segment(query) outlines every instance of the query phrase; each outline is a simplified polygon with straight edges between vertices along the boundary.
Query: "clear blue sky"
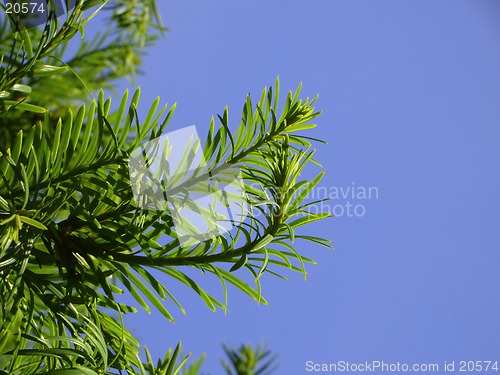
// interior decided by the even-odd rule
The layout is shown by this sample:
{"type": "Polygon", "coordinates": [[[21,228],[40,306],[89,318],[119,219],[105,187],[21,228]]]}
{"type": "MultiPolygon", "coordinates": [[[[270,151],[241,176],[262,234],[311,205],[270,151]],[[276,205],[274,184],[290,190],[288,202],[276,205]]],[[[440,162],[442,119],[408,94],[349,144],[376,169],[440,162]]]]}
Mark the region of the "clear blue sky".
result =
{"type": "MultiPolygon", "coordinates": [[[[160,9],[170,32],[150,51],[138,81],[143,90],[143,112],[158,94],[165,101],[179,103],[171,130],[195,124],[203,138],[210,119],[227,105],[235,126],[239,123],[240,109],[248,91],[256,96],[280,74],[282,89],[294,89],[300,81],[304,83],[304,95],[321,94],[316,106],[324,112],[311,135],[327,140],[330,144],[318,147],[318,157],[328,172],[321,186],[328,191],[351,187],[375,187],[379,194],[369,199],[336,198],[328,207],[339,211],[348,204],[363,206],[364,217],[339,216],[309,227],[309,232],[333,239],[336,252],[302,243],[300,252],[317,260],[306,282],[298,275],[290,274],[290,282],[267,277],[263,292],[271,305],[260,306],[234,289],[230,291],[228,314],[211,312],[191,290],[174,287],[189,314],[175,312],[176,324],[171,324],[158,314],[138,314],[127,323],[156,356],[182,339],[184,348],[196,357],[206,352],[205,373],[220,374],[221,343],[263,343],[280,354],[278,374],[292,375],[307,374],[305,362],[370,361],[417,363],[439,363],[464,360],[500,360],[500,2],[493,0],[398,0],[230,1],[160,1],[160,9]]],[[[204,276],[208,289],[220,295],[219,281],[204,276]]]]}

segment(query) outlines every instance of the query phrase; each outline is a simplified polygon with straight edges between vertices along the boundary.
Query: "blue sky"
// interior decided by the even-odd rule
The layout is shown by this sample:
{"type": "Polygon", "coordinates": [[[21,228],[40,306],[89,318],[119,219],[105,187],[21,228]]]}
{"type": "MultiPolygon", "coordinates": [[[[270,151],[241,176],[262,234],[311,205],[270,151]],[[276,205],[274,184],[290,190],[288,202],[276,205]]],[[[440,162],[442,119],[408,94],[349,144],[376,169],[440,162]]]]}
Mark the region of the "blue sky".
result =
{"type": "MultiPolygon", "coordinates": [[[[136,80],[143,90],[143,112],[158,94],[164,102],[178,103],[171,130],[195,124],[203,139],[211,117],[227,106],[236,127],[246,93],[256,96],[280,74],[282,90],[294,89],[303,81],[303,96],[320,95],[316,107],[324,112],[311,135],[328,141],[329,145],[318,145],[317,155],[327,173],[320,186],[330,193],[336,189],[375,187],[377,194],[368,199],[334,198],[325,209],[334,210],[339,216],[311,226],[307,231],[334,240],[335,252],[305,244],[298,244],[300,252],[317,260],[320,266],[311,266],[306,283],[300,275],[289,274],[290,282],[268,277],[264,281],[264,294],[270,306],[259,305],[234,289],[230,291],[228,314],[211,312],[191,290],[178,288],[178,296],[187,310],[187,317],[176,311],[174,325],[157,314],[139,313],[126,321],[156,357],[182,339],[184,348],[196,357],[206,352],[205,373],[220,374],[221,344],[262,343],[280,354],[278,374],[307,374],[306,361],[321,363],[379,361],[409,363],[440,363],[465,360],[500,360],[500,229],[500,4],[495,0],[377,0],[251,1],[160,1],[160,10],[170,31],[156,46],[149,49],[143,69],[147,73],[136,80]],[[364,215],[349,217],[338,213],[349,204],[362,206],[364,215]]],[[[218,280],[202,277],[208,289],[220,294],[218,280]]]]}

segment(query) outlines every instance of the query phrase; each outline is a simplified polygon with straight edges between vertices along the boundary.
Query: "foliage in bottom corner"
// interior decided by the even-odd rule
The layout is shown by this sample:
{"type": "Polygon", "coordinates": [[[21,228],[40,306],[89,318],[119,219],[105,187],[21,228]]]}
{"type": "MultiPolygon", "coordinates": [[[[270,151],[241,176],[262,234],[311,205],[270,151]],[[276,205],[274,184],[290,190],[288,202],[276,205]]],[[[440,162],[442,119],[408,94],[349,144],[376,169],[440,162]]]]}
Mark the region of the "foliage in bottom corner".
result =
{"type": "MultiPolygon", "coordinates": [[[[138,117],[140,89],[131,96],[126,91],[115,109],[101,90],[96,99],[87,100],[87,91],[110,86],[112,81],[132,73],[140,58],[140,50],[150,41],[149,30],[160,28],[154,1],[76,1],[61,24],[51,2],[47,2],[49,13],[45,28],[10,28],[4,23],[0,38],[0,374],[19,375],[50,374],[69,375],[122,374],[199,374],[200,360],[187,365],[187,357],[180,355],[180,344],[155,363],[146,350],[146,359],[141,358],[137,341],[124,325],[122,317],[135,311],[135,307],[118,302],[117,295],[127,293],[144,309],[156,308],[169,320],[173,320],[167,298],[184,311],[182,305],[159,278],[159,274],[185,285],[196,292],[211,310],[227,308],[227,285],[232,285],[258,302],[267,303],[261,293],[260,277],[265,273],[281,277],[286,269],[306,274],[305,263],[315,263],[301,253],[307,242],[329,247],[329,241],[302,233],[300,227],[330,216],[312,209],[322,201],[311,202],[306,198],[323,177],[323,172],[310,179],[300,179],[301,173],[316,163],[312,143],[319,142],[303,133],[316,126],[311,122],[319,115],[312,106],[315,100],[300,99],[300,88],[287,96],[283,108],[279,109],[279,80],[273,88],[265,89],[255,105],[248,96],[235,128],[230,122],[228,109],[211,122],[203,150],[207,162],[169,188],[181,195],[201,182],[237,167],[242,173],[248,215],[228,233],[181,245],[170,210],[144,210],[134,197],[129,167],[130,156],[139,146],[163,134],[175,108],[153,103],[143,120],[138,117]],[[89,42],[83,38],[85,25],[99,12],[109,8],[119,36],[111,40],[107,34],[89,42]],[[216,298],[194,279],[188,268],[217,277],[222,285],[223,299],[216,298]],[[79,32],[82,36],[81,47],[73,57],[67,57],[63,46],[79,32]],[[255,286],[245,281],[244,270],[251,273],[255,286]],[[95,56],[84,61],[82,56],[95,56]]],[[[272,370],[266,361],[268,353],[243,346],[238,350],[226,350],[234,369],[224,366],[228,374],[257,375],[272,370]]],[[[186,152],[188,164],[194,161],[186,152]]]]}

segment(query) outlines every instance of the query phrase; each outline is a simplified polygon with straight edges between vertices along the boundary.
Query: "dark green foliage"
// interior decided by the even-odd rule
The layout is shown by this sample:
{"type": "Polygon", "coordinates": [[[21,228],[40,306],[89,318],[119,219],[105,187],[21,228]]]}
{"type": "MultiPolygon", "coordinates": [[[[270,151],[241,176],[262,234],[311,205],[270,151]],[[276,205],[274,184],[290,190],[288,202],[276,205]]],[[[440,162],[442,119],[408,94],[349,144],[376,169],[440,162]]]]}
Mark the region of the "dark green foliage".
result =
{"type": "MultiPolygon", "coordinates": [[[[321,179],[323,172],[311,180],[300,179],[301,172],[314,161],[313,139],[302,134],[319,114],[312,106],[315,100],[300,100],[300,88],[287,96],[282,110],[278,108],[279,82],[271,89],[265,89],[255,105],[248,96],[236,127],[231,123],[227,109],[210,126],[204,149],[208,165],[195,177],[185,180],[178,189],[188,187],[205,177],[224,173],[225,168],[239,167],[242,171],[252,215],[229,233],[181,249],[168,211],[141,211],[133,197],[128,167],[129,156],[134,149],[164,132],[176,106],[162,107],[155,100],[144,120],[137,116],[141,92],[123,94],[116,111],[101,90],[91,101],[88,93],[112,86],[114,80],[132,74],[140,62],[141,48],[151,40],[151,30],[161,30],[154,1],[77,1],[63,23],[50,14],[44,29],[35,28],[12,31],[5,24],[0,41],[0,367],[5,373],[17,375],[40,374],[115,374],[125,371],[130,374],[161,374],[196,373],[200,363],[185,367],[186,358],[180,356],[180,344],[156,364],[147,353],[145,361],[139,357],[139,344],[123,325],[122,316],[136,309],[118,302],[115,295],[127,292],[147,311],[152,306],[170,320],[172,304],[185,311],[181,304],[160,280],[159,275],[179,281],[197,292],[210,309],[227,308],[227,284],[231,284],[259,302],[267,303],[261,293],[260,276],[266,272],[279,276],[287,269],[306,274],[305,263],[314,263],[299,252],[301,240],[329,247],[326,240],[302,234],[300,227],[329,215],[308,210],[315,202],[306,201],[307,195],[321,179]],[[65,47],[69,40],[84,32],[85,26],[101,8],[110,9],[115,31],[90,42],[83,39],[77,53],[67,58],[65,47]],[[185,272],[187,266],[220,278],[225,297],[221,300],[206,292],[200,284],[185,272]],[[245,268],[256,282],[253,287],[240,277],[245,268]]],[[[259,361],[267,357],[267,352],[252,351],[244,347],[240,358],[232,351],[226,350],[232,363],[259,361]]],[[[265,374],[258,371],[237,374],[265,374]]]]}
{"type": "Polygon", "coordinates": [[[237,349],[231,348],[223,346],[224,351],[229,359],[229,363],[222,361],[222,363],[227,375],[270,375],[276,368],[275,363],[278,356],[273,356],[269,350],[265,350],[262,346],[257,347],[255,350],[251,347],[243,345],[237,349]]]}

